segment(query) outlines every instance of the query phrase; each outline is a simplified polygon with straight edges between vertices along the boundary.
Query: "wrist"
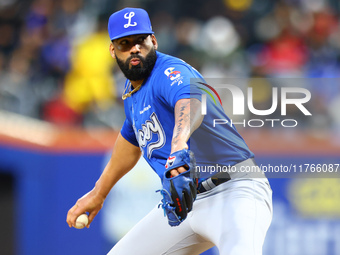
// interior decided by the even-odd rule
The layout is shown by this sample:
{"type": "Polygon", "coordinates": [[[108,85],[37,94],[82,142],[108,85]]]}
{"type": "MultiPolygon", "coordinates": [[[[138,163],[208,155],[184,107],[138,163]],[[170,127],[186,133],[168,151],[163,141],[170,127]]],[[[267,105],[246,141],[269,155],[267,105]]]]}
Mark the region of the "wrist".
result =
{"type": "Polygon", "coordinates": [[[105,200],[108,194],[108,192],[104,191],[106,190],[102,188],[98,182],[96,182],[95,186],[92,191],[93,195],[94,196],[99,199],[104,200],[105,200]]]}
{"type": "Polygon", "coordinates": [[[173,153],[184,149],[188,149],[188,147],[187,143],[184,143],[180,144],[172,145],[171,149],[171,153],[169,154],[173,154],[173,153]]]}

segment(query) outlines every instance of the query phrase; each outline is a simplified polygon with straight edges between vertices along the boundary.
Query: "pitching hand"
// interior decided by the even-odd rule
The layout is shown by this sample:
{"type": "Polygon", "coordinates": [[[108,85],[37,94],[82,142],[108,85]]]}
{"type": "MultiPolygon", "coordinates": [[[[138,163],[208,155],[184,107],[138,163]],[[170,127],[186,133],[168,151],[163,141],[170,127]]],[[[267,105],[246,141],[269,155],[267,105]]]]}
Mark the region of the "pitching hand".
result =
{"type": "Polygon", "coordinates": [[[89,213],[89,222],[87,226],[89,228],[90,225],[94,218],[98,213],[102,207],[104,202],[105,198],[102,198],[95,194],[96,193],[92,190],[79,199],[78,199],[76,203],[68,212],[66,221],[69,226],[70,227],[74,227],[77,217],[84,213],[89,213]]]}

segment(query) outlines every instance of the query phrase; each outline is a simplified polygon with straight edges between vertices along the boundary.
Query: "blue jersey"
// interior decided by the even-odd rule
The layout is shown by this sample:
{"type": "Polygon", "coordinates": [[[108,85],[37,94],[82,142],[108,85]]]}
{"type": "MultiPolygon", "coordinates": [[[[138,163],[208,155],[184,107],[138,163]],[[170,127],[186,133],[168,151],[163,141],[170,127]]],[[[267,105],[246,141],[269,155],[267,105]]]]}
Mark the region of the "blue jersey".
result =
{"type": "MultiPolygon", "coordinates": [[[[200,73],[188,64],[177,58],[158,52],[157,53],[157,60],[151,74],[144,82],[141,88],[125,100],[124,104],[126,119],[122,128],[121,133],[124,138],[131,143],[140,147],[143,156],[156,173],[162,178],[165,170],[166,161],[170,154],[173,131],[175,124],[174,108],[177,101],[181,99],[194,97],[200,100],[202,95],[206,93],[211,95],[209,86],[203,85],[204,80],[200,73]],[[193,78],[198,78],[202,80],[201,84],[193,84],[193,78]]],[[[197,165],[207,166],[219,164],[225,166],[229,166],[254,156],[234,127],[229,125],[213,125],[213,119],[224,119],[230,121],[223,109],[220,103],[211,96],[207,96],[207,112],[200,127],[193,133],[188,143],[189,149],[193,151],[196,159],[197,165]]],[[[124,87],[130,87],[128,79],[124,87]]]]}

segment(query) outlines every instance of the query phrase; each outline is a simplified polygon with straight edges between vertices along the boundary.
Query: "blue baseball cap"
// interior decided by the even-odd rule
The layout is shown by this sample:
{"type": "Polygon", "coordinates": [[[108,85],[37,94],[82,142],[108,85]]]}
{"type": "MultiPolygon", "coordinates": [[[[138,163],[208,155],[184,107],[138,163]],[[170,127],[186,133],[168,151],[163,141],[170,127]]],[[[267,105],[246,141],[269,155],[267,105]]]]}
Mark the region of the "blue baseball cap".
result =
{"type": "Polygon", "coordinates": [[[113,40],[127,36],[131,35],[140,34],[153,34],[152,28],[150,20],[148,13],[144,10],[139,8],[125,8],[112,14],[109,19],[108,26],[108,32],[111,40],[113,40]]]}

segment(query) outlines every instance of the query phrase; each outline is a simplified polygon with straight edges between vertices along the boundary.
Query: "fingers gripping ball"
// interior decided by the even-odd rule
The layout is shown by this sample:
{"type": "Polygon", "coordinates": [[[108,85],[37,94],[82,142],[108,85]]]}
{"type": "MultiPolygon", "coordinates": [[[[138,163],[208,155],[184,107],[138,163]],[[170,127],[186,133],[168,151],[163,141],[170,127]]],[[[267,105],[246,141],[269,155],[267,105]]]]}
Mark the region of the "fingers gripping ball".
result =
{"type": "Polygon", "coordinates": [[[177,226],[186,219],[188,213],[192,210],[193,202],[195,201],[197,193],[197,177],[194,176],[195,165],[195,161],[193,153],[185,149],[174,153],[170,155],[166,164],[166,170],[163,177],[163,189],[160,191],[163,196],[163,198],[160,205],[164,210],[165,215],[168,217],[168,221],[170,226],[177,226]],[[174,177],[171,177],[170,172],[173,168],[174,169],[184,165],[187,171],[178,175],[174,177]]]}
{"type": "Polygon", "coordinates": [[[80,229],[81,229],[87,226],[88,224],[88,215],[86,214],[82,214],[76,219],[75,228],[80,229]]]}

